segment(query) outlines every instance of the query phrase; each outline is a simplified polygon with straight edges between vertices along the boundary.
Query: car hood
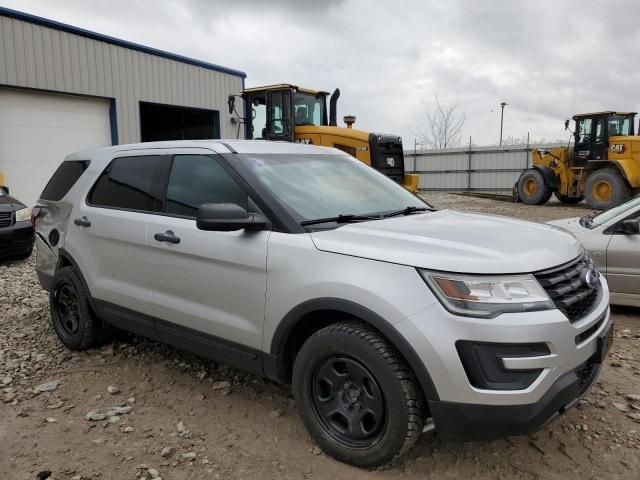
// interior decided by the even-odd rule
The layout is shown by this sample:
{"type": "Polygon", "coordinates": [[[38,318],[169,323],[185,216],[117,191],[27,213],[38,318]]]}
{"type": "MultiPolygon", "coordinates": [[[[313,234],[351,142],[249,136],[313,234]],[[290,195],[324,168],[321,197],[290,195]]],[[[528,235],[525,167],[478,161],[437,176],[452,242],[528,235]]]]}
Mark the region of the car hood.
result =
{"type": "Polygon", "coordinates": [[[317,248],[323,251],[436,270],[464,273],[495,274],[532,272],[556,266],[574,259],[582,252],[583,248],[573,235],[553,226],[518,220],[500,216],[466,213],[449,210],[346,225],[332,230],[311,232],[311,236],[317,248]]]}
{"type": "Polygon", "coordinates": [[[9,195],[0,195],[0,211],[14,211],[25,207],[24,204],[13,197],[9,195]]]}
{"type": "Polygon", "coordinates": [[[562,228],[574,234],[579,234],[589,230],[580,224],[580,217],[574,217],[570,218],[550,221],[547,224],[562,228]]]}

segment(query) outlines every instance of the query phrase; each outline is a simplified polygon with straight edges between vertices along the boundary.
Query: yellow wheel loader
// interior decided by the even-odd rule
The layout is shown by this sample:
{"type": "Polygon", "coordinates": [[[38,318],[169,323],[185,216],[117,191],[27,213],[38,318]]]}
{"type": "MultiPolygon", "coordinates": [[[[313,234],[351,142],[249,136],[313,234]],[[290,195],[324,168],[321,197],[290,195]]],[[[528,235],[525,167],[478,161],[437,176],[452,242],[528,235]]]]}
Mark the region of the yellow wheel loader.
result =
{"type": "MultiPolygon", "coordinates": [[[[587,204],[594,209],[606,209],[624,202],[633,194],[640,191],[640,136],[634,136],[635,112],[617,112],[610,111],[575,115],[574,143],[573,147],[555,147],[548,150],[532,150],[532,167],[524,171],[516,184],[518,199],[527,204],[544,204],[554,194],[563,203],[574,204],[586,199],[587,204]]],[[[569,119],[565,123],[565,129],[569,129],[569,119]]]]}
{"type": "Polygon", "coordinates": [[[268,86],[244,89],[241,95],[233,95],[229,97],[229,113],[236,113],[235,120],[238,124],[238,137],[240,133],[241,125],[245,124],[245,135],[247,139],[285,141],[333,147],[340,149],[379,171],[414,193],[418,191],[419,175],[404,174],[404,157],[401,137],[395,135],[372,133],[354,129],[355,116],[344,116],[345,127],[337,127],[337,101],[340,94],[339,88],[334,91],[329,100],[329,112],[327,116],[327,104],[328,92],[303,88],[288,83],[268,86]],[[236,109],[235,100],[238,96],[244,100],[244,112],[241,116],[236,109]]]}

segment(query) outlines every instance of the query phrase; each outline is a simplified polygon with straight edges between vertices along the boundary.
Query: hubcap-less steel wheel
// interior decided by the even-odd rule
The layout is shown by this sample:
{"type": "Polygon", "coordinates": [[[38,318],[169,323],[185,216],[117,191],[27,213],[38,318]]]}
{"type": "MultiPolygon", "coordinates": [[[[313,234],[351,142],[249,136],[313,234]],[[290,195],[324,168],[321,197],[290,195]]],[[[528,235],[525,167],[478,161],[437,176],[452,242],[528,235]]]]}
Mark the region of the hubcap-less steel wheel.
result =
{"type": "Polygon", "coordinates": [[[593,196],[596,200],[604,202],[610,200],[613,193],[613,188],[611,184],[604,180],[596,182],[593,186],[592,191],[593,196]]]}
{"type": "Polygon", "coordinates": [[[319,361],[313,374],[310,389],[311,401],[315,415],[325,432],[338,442],[350,448],[367,448],[377,443],[383,435],[386,427],[386,408],[384,395],[376,379],[364,365],[355,359],[347,356],[332,355],[319,361]]]}
{"type": "Polygon", "coordinates": [[[538,190],[538,185],[535,179],[530,178],[526,180],[525,185],[525,190],[526,194],[530,196],[535,194],[538,190]]]}
{"type": "Polygon", "coordinates": [[[56,290],[55,305],[56,311],[59,319],[59,323],[65,334],[70,335],[75,335],[78,331],[80,322],[79,303],[75,290],[71,285],[63,284],[56,290]]]}

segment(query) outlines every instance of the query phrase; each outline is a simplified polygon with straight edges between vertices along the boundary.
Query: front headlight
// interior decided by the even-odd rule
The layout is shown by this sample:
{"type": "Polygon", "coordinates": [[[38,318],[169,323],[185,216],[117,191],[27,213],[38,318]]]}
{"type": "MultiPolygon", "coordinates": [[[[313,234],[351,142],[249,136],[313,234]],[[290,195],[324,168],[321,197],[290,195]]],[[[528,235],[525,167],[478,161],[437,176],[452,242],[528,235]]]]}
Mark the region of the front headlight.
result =
{"type": "Polygon", "coordinates": [[[23,209],[16,211],[16,222],[26,221],[30,221],[31,217],[31,209],[29,208],[23,208],[23,209]]]}
{"type": "Polygon", "coordinates": [[[547,310],[555,308],[554,304],[535,278],[531,275],[494,276],[453,274],[427,271],[419,269],[420,274],[445,307],[453,313],[468,316],[492,318],[502,313],[547,310]]]}

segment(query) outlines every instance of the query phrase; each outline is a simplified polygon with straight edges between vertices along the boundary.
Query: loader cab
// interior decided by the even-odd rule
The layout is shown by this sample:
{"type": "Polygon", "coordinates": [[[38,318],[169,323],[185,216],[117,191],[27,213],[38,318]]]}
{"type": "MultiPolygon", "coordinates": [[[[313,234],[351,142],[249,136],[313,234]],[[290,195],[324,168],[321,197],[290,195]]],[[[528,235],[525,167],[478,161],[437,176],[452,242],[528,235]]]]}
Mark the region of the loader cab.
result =
{"type": "Polygon", "coordinates": [[[609,137],[616,136],[628,136],[634,134],[634,126],[635,112],[602,112],[576,115],[572,118],[575,120],[575,127],[574,162],[579,165],[591,161],[596,161],[607,160],[607,156],[609,143],[609,137]]]}
{"type": "Polygon", "coordinates": [[[295,126],[324,126],[328,125],[326,100],[328,93],[326,92],[300,88],[296,86],[287,84],[245,89],[242,95],[246,110],[245,115],[247,126],[247,138],[257,140],[268,140],[295,141],[295,126]]]}

